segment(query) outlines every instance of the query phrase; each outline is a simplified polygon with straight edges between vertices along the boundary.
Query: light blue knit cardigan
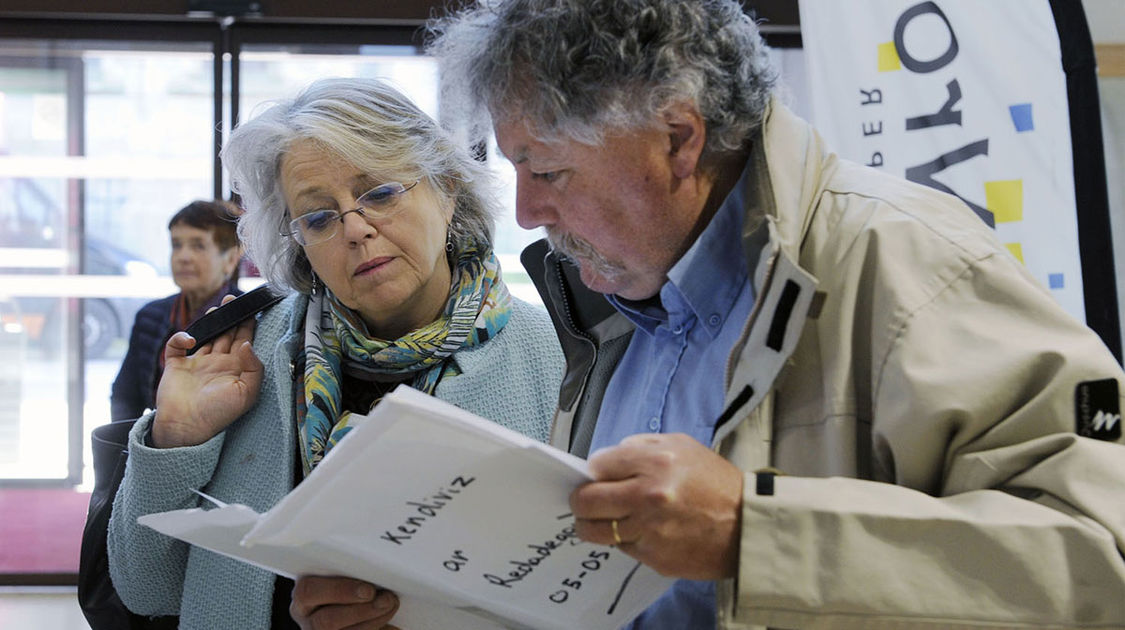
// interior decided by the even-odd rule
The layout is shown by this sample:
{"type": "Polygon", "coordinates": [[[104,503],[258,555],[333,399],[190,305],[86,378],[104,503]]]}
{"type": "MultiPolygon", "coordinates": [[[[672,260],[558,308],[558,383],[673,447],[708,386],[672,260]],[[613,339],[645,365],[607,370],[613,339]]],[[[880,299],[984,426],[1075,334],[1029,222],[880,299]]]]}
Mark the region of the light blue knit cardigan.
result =
{"type": "MultiPolygon", "coordinates": [[[[139,419],[130,435],[128,464],[107,531],[111,578],[124,603],[136,613],[150,615],[180,614],[180,628],[206,630],[230,628],[250,629],[270,627],[274,574],[167,537],[135,522],[140,515],[199,506],[200,498],[191,491],[197,489],[226,502],[244,504],[264,513],[291,490],[296,453],[291,369],[303,339],[302,329],[308,298],[295,294],[260,316],[253,346],[266,370],[257,404],[227,429],[201,446],[157,450],[142,443],[152,419],[151,412],[139,419]]],[[[512,317],[504,329],[486,344],[457,352],[453,357],[463,374],[439,382],[435,396],[541,441],[547,441],[563,368],[563,358],[547,312],[514,299],[512,317]]]]}

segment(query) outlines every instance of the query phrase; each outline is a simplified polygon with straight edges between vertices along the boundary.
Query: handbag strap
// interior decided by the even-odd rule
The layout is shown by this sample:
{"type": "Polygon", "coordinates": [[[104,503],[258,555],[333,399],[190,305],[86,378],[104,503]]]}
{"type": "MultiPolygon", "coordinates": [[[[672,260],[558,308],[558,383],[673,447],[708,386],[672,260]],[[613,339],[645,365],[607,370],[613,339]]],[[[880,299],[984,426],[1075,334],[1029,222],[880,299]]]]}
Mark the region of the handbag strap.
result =
{"type": "Polygon", "coordinates": [[[205,314],[187,327],[186,332],[196,340],[196,344],[186,352],[188,356],[216,337],[240,322],[266,309],[284,298],[284,294],[275,292],[272,286],[266,283],[205,314]]]}

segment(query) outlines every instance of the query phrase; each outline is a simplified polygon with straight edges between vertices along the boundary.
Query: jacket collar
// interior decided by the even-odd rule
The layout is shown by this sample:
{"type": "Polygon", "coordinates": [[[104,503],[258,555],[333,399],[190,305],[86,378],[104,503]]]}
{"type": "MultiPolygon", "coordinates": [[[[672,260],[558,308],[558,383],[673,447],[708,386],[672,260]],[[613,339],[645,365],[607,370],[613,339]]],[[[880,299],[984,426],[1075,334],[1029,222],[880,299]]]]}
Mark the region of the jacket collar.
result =
{"type": "Polygon", "coordinates": [[[717,446],[738,424],[739,410],[756,408],[765,397],[796,346],[813,305],[818,280],[798,265],[801,244],[811,224],[824,169],[833,158],[825,154],[822,141],[811,127],[774,99],[768,108],[762,125],[752,142],[749,175],[746,180],[746,215],[744,220],[743,245],[757,297],[750,316],[729,357],[726,377],[727,391],[725,410],[714,427],[713,446],[717,446]]]}
{"type": "Polygon", "coordinates": [[[774,97],[768,106],[763,123],[753,141],[750,175],[746,180],[746,213],[743,235],[752,276],[760,260],[761,242],[767,240],[765,236],[753,234],[765,222],[772,222],[774,227],[767,236],[771,244],[794,260],[798,259],[802,242],[810,227],[817,198],[823,193],[824,172],[835,168],[836,155],[828,153],[822,138],[809,124],[795,115],[774,97]]]}

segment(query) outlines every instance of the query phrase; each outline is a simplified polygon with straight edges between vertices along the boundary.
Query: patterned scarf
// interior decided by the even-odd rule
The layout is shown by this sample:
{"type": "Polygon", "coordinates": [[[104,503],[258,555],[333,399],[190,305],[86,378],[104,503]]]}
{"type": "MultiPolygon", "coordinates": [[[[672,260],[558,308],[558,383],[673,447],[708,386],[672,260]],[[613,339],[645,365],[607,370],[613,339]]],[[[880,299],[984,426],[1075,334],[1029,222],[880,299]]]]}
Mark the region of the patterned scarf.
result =
{"type": "Polygon", "coordinates": [[[297,422],[304,472],[306,476],[351,429],[352,413],[342,409],[341,383],[345,371],[372,381],[378,375],[413,375],[411,386],[432,396],[441,378],[459,374],[454,362],[448,360],[457,350],[482,344],[496,335],[509,320],[511,308],[511,296],[502,280],[498,261],[490,250],[479,251],[476,246],[467,246],[458,254],[446,308],[439,319],[396,340],[388,341],[371,337],[359,315],[343,305],[327,290],[311,297],[306,315],[304,397],[297,404],[297,422]]]}

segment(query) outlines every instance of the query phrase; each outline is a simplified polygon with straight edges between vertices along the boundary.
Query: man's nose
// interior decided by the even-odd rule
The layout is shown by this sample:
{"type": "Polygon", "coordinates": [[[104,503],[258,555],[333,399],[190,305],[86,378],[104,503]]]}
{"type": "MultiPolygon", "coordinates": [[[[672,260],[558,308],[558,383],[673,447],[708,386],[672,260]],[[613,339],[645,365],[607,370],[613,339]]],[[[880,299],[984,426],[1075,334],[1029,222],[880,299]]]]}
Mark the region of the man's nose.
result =
{"type": "Polygon", "coordinates": [[[516,195],[516,216],[517,222],[522,228],[530,230],[539,227],[549,227],[555,224],[557,219],[557,213],[548,197],[533,183],[526,182],[523,177],[518,177],[516,195]]]}

